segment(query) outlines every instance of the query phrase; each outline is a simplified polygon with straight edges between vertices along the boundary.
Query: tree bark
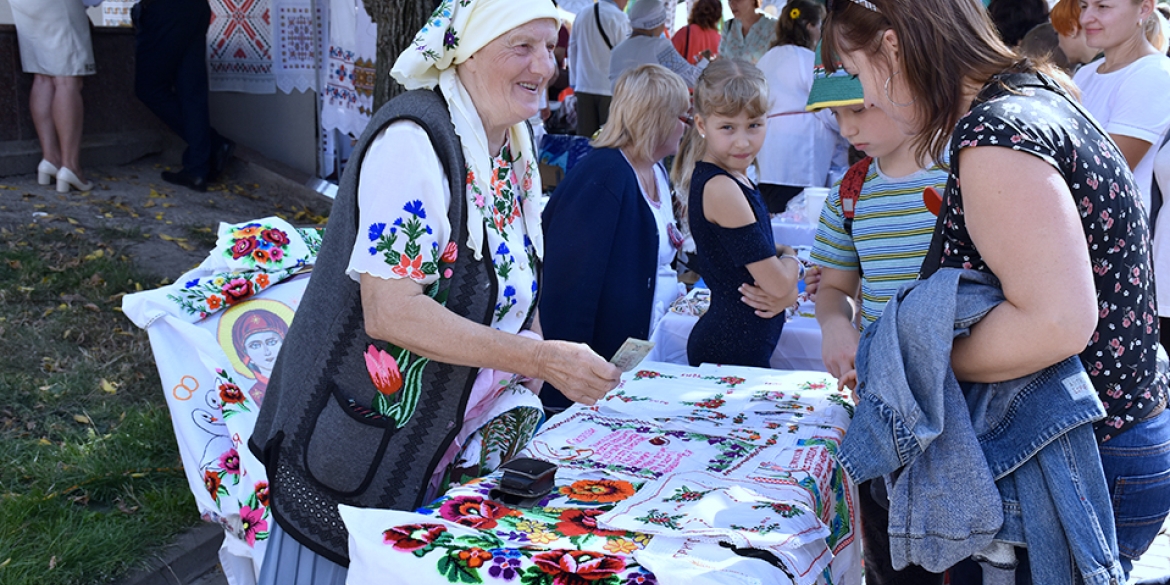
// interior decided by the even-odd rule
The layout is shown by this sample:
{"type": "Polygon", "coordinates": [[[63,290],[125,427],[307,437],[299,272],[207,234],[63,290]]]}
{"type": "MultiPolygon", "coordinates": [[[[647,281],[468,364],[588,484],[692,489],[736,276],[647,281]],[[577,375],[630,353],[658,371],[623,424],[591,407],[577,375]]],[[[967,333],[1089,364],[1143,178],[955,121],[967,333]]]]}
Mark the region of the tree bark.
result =
{"type": "Polygon", "coordinates": [[[403,87],[390,76],[390,71],[399,54],[409,46],[416,34],[438,5],[439,0],[362,0],[367,11],[377,28],[377,44],[374,101],[373,106],[375,111],[388,100],[403,92],[403,87]]]}

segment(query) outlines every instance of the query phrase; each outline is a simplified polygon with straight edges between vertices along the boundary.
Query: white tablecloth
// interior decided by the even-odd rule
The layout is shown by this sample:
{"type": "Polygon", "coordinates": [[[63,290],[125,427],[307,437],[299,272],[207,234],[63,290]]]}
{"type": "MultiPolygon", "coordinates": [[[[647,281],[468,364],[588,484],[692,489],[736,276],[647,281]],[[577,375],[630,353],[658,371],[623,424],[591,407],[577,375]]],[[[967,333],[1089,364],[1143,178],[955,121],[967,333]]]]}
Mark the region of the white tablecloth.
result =
{"type": "Polygon", "coordinates": [[[815,241],[817,225],[803,222],[794,222],[782,220],[778,217],[773,217],[771,223],[774,239],[777,244],[785,244],[793,247],[804,246],[811,248],[815,241]]]}
{"type": "MultiPolygon", "coordinates": [[[[769,363],[773,369],[819,371],[826,371],[821,358],[821,330],[813,315],[814,307],[813,302],[805,301],[800,306],[797,316],[784,325],[784,329],[769,363]]],[[[646,359],[650,361],[687,364],[686,345],[691,330],[698,321],[698,317],[676,313],[672,311],[665,314],[649,337],[656,344],[646,359]]]]}
{"type": "Polygon", "coordinates": [[[696,368],[644,361],[592,408],[577,404],[548,420],[521,455],[557,464],[553,489],[531,508],[511,505],[495,491],[502,471],[451,489],[442,498],[414,512],[339,507],[350,536],[349,583],[532,585],[568,584],[621,585],[645,584],[730,585],[791,584],[800,585],[860,585],[862,578],[855,487],[833,457],[851,421],[854,406],[827,374],[807,371],[779,372],[753,368],[706,366],[696,368]],[[777,561],[776,565],[730,551],[718,542],[769,552],[777,561]]]}

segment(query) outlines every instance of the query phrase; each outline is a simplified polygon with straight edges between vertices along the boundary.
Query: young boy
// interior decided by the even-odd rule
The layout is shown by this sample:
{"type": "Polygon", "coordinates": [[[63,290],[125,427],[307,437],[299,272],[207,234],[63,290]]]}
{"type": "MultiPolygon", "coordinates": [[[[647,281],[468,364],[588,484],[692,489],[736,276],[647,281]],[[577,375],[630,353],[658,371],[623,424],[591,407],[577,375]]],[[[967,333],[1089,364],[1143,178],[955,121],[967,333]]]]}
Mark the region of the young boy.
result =
{"type": "MultiPolygon", "coordinates": [[[[860,81],[845,74],[840,67],[834,76],[825,77],[818,48],[814,81],[807,106],[808,110],[830,107],[839,124],[842,136],[868,157],[855,164],[831,193],[823,207],[811,258],[822,270],[816,294],[816,316],[822,331],[822,358],[828,372],[851,389],[856,385],[855,359],[861,330],[876,321],[889,298],[904,283],[915,280],[930,244],[937,217],[924,204],[924,193],[929,187],[942,194],[948,173],[936,164],[916,159],[909,139],[882,110],[865,107],[860,81]],[[860,293],[861,303],[859,320],[854,302],[860,293]]],[[[867,584],[942,584],[942,577],[912,565],[901,571],[892,570],[887,530],[888,512],[870,493],[870,481],[858,486],[867,584]]]]}
{"type": "Polygon", "coordinates": [[[937,217],[924,205],[924,193],[929,187],[941,194],[948,174],[940,166],[916,159],[909,137],[900,132],[894,122],[878,108],[865,108],[860,81],[846,76],[824,77],[823,68],[818,68],[807,108],[830,107],[840,127],[841,135],[868,157],[855,164],[832,191],[823,208],[811,257],[823,272],[816,293],[816,315],[823,332],[822,355],[827,371],[849,387],[855,382],[854,361],[861,330],[878,319],[885,304],[901,284],[915,280],[930,243],[937,217]],[[856,319],[854,301],[861,291],[860,319],[856,319]],[[852,218],[846,211],[852,201],[852,218]]]}

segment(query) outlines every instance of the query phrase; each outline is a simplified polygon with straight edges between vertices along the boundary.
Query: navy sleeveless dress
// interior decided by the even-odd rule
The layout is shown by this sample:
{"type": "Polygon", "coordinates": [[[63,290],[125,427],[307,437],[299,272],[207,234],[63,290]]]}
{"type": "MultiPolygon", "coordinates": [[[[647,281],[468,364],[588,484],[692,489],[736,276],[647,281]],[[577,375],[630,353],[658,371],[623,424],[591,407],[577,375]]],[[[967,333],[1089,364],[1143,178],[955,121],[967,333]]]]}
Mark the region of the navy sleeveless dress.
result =
{"type": "Polygon", "coordinates": [[[690,185],[688,217],[698,256],[701,276],[711,290],[711,305],[692,330],[687,345],[688,362],[693,366],[703,363],[713,363],[767,368],[785,322],[783,314],[769,320],[756,316],[753,309],[742,302],[738,287],[745,283],[755,283],[745,265],[777,255],[768,212],[757,188],[736,181],[754,212],[756,223],[733,229],[723,228],[708,221],[703,214],[703,194],[706,182],[718,175],[734,176],[716,165],[701,161],[696,164],[690,185]]]}

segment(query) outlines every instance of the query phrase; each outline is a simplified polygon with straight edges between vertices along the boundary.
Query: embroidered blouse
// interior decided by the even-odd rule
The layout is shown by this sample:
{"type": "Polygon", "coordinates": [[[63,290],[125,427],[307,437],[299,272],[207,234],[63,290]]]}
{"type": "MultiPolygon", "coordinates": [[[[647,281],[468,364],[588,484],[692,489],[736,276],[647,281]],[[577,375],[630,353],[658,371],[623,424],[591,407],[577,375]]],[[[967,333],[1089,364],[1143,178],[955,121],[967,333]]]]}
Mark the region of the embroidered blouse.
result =
{"type": "MultiPolygon", "coordinates": [[[[455,240],[446,214],[450,196],[447,178],[425,132],[413,122],[401,121],[390,125],[369,145],[358,187],[359,220],[362,235],[355,244],[346,274],[358,281],[362,273],[384,278],[409,278],[427,287],[437,281],[439,259],[470,251],[455,240]]],[[[532,180],[531,169],[513,169],[515,158],[510,144],[506,142],[492,164],[491,192],[482,194],[468,178],[468,213],[481,213],[486,234],[485,242],[498,278],[496,311],[491,327],[513,333],[519,332],[533,304],[538,283],[534,273],[535,251],[525,230],[520,198],[532,180]]]]}
{"type": "Polygon", "coordinates": [[[762,12],[759,19],[744,36],[742,24],[736,19],[728,20],[725,24],[718,52],[721,58],[731,58],[744,60],[754,64],[768,51],[775,38],[776,30],[776,18],[762,12]]]}

